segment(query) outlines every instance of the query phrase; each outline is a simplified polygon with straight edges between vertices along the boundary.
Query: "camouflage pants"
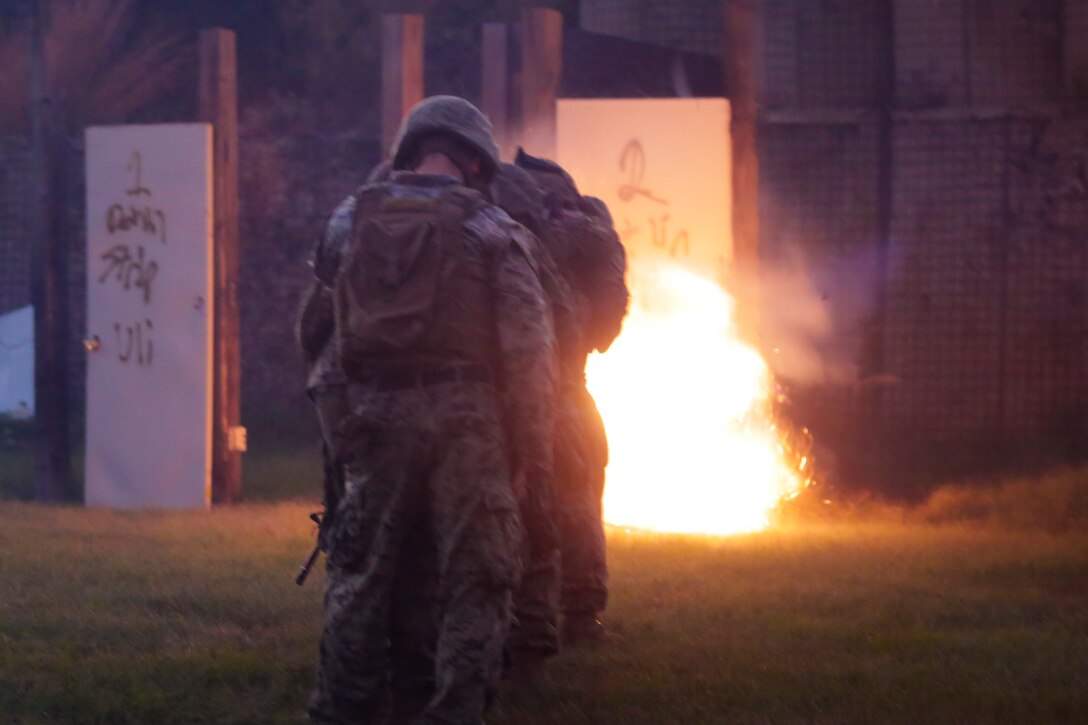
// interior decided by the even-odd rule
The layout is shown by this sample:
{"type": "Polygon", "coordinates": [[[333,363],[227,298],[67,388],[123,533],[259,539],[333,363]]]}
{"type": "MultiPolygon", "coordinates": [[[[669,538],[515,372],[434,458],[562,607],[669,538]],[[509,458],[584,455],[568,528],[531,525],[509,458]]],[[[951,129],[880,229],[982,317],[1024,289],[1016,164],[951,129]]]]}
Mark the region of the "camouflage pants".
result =
{"type": "Polygon", "coordinates": [[[554,510],[553,483],[550,479],[526,487],[520,502],[520,511],[526,534],[522,553],[525,569],[520,583],[514,594],[514,619],[508,646],[512,653],[529,652],[549,657],[559,652],[558,618],[560,587],[560,556],[554,510]]]}
{"type": "Polygon", "coordinates": [[[555,442],[555,478],[548,490],[529,490],[520,506],[527,534],[526,570],[514,597],[515,619],[508,646],[511,651],[531,651],[547,656],[559,652],[558,614],[599,616],[607,604],[607,576],[606,549],[601,507],[607,451],[604,426],[593,400],[583,384],[564,389],[558,401],[555,442]]]}
{"type": "Polygon", "coordinates": [[[505,440],[494,390],[488,384],[454,383],[384,392],[365,392],[353,401],[353,413],[340,427],[341,456],[346,468],[346,484],[328,535],[328,577],[317,683],[307,708],[313,721],[327,723],[366,723],[392,720],[432,723],[478,723],[497,683],[509,620],[510,594],[519,574],[520,525],[510,485],[505,440]]]}
{"type": "Polygon", "coordinates": [[[348,399],[347,386],[341,385],[319,387],[308,391],[314,404],[326,453],[332,455],[338,445],[337,432],[341,423],[350,412],[350,405],[348,399]]]}
{"type": "Polygon", "coordinates": [[[565,399],[559,409],[555,466],[555,506],[562,566],[561,609],[565,615],[598,615],[604,611],[607,601],[607,579],[606,546],[602,514],[605,467],[607,463],[607,441],[603,422],[593,399],[583,384],[565,389],[563,395],[565,399]]]}

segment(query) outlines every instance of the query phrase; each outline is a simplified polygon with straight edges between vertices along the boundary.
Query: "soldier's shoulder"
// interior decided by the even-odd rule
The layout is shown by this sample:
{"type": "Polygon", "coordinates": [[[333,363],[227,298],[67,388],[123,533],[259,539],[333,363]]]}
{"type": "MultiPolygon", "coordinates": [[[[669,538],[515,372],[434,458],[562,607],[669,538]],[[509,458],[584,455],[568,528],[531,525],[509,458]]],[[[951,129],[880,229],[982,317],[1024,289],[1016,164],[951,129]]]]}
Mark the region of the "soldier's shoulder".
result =
{"type": "Polygon", "coordinates": [[[485,202],[477,207],[469,217],[468,221],[481,227],[489,227],[500,231],[504,231],[512,227],[515,223],[511,217],[500,207],[490,202],[485,202]]]}
{"type": "Polygon", "coordinates": [[[555,221],[558,228],[577,239],[580,246],[609,247],[619,243],[612,216],[604,202],[593,197],[583,197],[577,208],[566,210],[555,221]]]}
{"type": "Polygon", "coordinates": [[[581,197],[578,207],[585,214],[609,226],[614,224],[612,215],[608,207],[603,200],[593,196],[586,195],[581,197]]]}
{"type": "Polygon", "coordinates": [[[477,236],[490,240],[499,241],[509,240],[520,226],[504,211],[499,207],[490,203],[485,203],[476,207],[468,216],[465,221],[466,227],[477,236]]]}
{"type": "Polygon", "coordinates": [[[465,225],[472,235],[478,238],[487,247],[494,251],[503,251],[512,248],[521,252],[532,261],[536,258],[539,245],[534,235],[498,206],[488,203],[476,209],[466,220],[465,225]]]}
{"type": "Polygon", "coordinates": [[[357,196],[353,194],[343,199],[334,209],[330,216],[326,225],[323,244],[327,251],[334,252],[340,252],[350,236],[353,224],[354,214],[357,204],[357,196]]]}
{"type": "Polygon", "coordinates": [[[349,231],[358,201],[357,194],[353,193],[344,198],[334,209],[329,218],[328,226],[330,232],[346,227],[349,231]]]}
{"type": "Polygon", "coordinates": [[[345,198],[334,208],[325,225],[324,231],[319,239],[310,262],[318,279],[327,285],[331,284],[339,265],[340,260],[351,234],[356,200],[353,194],[345,198]]]}

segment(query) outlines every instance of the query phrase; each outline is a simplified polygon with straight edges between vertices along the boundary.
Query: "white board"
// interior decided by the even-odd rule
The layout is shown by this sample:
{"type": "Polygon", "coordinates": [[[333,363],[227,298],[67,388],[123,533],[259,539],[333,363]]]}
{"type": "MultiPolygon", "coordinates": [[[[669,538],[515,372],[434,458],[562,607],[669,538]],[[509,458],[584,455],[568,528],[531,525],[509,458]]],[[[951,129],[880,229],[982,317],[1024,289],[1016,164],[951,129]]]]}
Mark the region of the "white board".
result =
{"type": "Polygon", "coordinates": [[[557,161],[572,174],[582,193],[601,198],[608,205],[633,265],[657,259],[670,260],[716,281],[722,281],[732,258],[731,203],[731,159],[729,138],[730,108],[726,99],[609,99],[605,100],[562,100],[558,101],[557,161]]]}
{"type": "Polygon", "coordinates": [[[34,412],[34,315],[32,306],[27,306],[0,316],[0,414],[6,414],[18,417],[29,417],[34,412]]]}
{"type": "Polygon", "coordinates": [[[212,344],[212,222],[211,127],[206,123],[92,128],[86,132],[88,321],[88,352],[87,383],[86,504],[122,508],[170,508],[203,507],[210,505],[212,344]]]}

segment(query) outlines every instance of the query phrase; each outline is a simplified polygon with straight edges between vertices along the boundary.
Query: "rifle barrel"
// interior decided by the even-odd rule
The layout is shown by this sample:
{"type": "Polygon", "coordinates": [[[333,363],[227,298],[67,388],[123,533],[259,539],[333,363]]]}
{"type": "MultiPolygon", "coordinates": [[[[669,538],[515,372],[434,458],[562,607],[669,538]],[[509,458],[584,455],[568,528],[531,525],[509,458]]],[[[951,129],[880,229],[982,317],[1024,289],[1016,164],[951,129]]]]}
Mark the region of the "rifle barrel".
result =
{"type": "Polygon", "coordinates": [[[295,581],[298,586],[303,586],[308,576],[320,553],[320,545],[316,545],[305,562],[300,568],[295,580],[295,581]]]}

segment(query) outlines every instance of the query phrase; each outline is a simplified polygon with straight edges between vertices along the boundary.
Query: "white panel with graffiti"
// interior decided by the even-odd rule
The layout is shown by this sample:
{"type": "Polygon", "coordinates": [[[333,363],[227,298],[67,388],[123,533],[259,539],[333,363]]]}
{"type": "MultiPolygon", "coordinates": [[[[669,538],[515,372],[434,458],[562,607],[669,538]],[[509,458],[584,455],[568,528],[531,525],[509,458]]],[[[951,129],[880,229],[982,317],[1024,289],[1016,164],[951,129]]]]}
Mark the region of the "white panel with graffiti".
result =
{"type": "Polygon", "coordinates": [[[209,506],[210,499],[212,303],[212,222],[211,127],[205,123],[91,128],[86,133],[88,321],[85,343],[88,353],[86,487],[86,504],[126,508],[176,508],[209,506]]]}
{"type": "Polygon", "coordinates": [[[732,256],[730,147],[728,135],[730,112],[726,99],[607,99],[603,100],[561,100],[558,104],[557,160],[573,175],[583,193],[599,197],[607,203],[632,262],[668,259],[716,282],[722,282],[732,256]]]}

